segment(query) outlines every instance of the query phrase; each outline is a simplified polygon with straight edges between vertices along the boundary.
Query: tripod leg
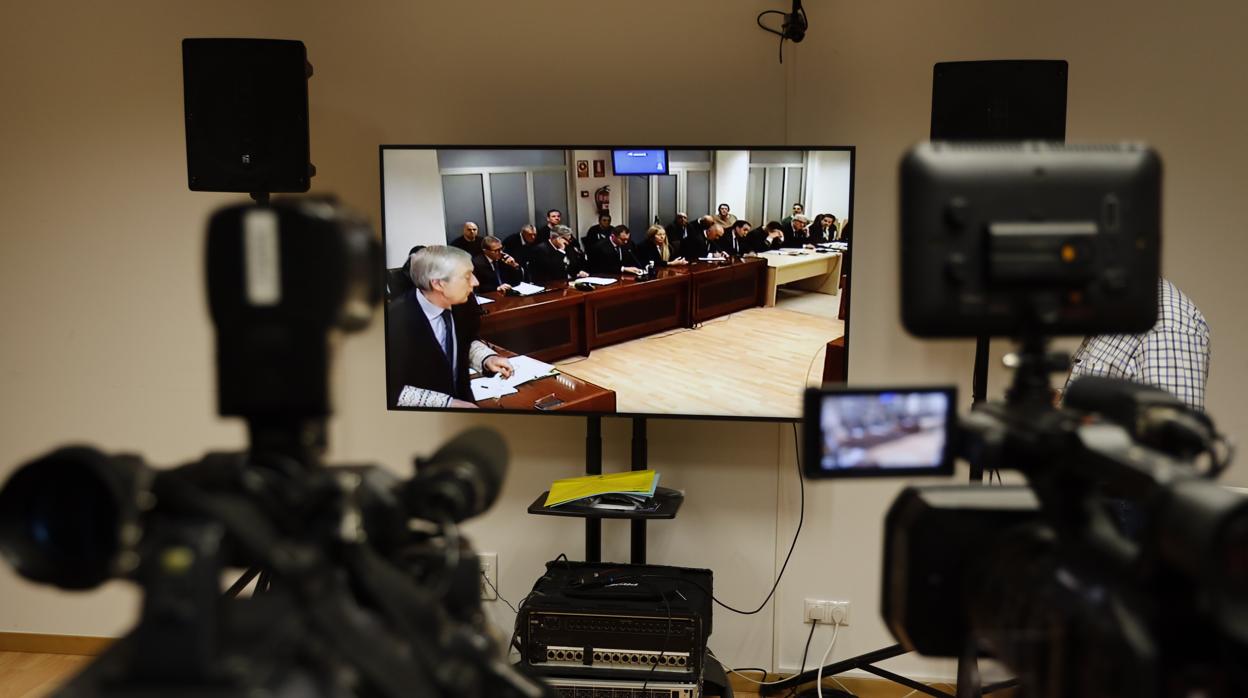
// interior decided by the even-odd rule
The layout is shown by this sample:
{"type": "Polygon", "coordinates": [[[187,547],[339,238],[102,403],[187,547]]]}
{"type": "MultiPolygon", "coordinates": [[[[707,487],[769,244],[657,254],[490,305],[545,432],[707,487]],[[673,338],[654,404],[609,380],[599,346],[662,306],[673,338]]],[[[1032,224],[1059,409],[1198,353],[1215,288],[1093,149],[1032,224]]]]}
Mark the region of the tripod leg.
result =
{"type": "Polygon", "coordinates": [[[256,567],[251,567],[223,594],[228,598],[236,598],[250,583],[256,576],[260,574],[260,569],[256,567]]]}

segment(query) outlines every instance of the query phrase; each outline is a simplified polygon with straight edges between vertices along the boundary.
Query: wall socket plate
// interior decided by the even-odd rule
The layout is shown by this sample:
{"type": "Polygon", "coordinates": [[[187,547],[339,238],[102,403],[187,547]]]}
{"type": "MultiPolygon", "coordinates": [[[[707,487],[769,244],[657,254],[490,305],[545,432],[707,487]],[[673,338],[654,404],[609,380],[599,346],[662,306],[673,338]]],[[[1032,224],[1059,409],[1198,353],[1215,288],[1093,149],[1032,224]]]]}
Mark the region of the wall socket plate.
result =
{"type": "Polygon", "coordinates": [[[498,587],[498,558],[497,553],[484,552],[477,555],[481,578],[479,582],[481,600],[492,601],[499,597],[495,591],[498,587]]]}
{"type": "Polygon", "coordinates": [[[807,598],[804,604],[804,621],[813,621],[818,623],[835,624],[845,626],[849,625],[850,602],[841,600],[824,600],[807,598]]]}

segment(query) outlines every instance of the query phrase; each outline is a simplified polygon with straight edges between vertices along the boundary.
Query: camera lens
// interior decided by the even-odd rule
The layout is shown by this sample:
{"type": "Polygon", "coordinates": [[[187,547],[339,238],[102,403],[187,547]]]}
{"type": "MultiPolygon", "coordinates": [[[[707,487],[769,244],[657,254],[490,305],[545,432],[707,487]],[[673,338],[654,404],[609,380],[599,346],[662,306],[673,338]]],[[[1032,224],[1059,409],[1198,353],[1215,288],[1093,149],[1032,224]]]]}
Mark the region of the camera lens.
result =
{"type": "Polygon", "coordinates": [[[127,507],[134,472],[118,461],[90,448],[71,447],[61,449],[21,467],[0,492],[0,548],[22,575],[32,580],[68,589],[85,589],[97,586],[112,575],[112,563],[120,549],[121,526],[127,507]]]}

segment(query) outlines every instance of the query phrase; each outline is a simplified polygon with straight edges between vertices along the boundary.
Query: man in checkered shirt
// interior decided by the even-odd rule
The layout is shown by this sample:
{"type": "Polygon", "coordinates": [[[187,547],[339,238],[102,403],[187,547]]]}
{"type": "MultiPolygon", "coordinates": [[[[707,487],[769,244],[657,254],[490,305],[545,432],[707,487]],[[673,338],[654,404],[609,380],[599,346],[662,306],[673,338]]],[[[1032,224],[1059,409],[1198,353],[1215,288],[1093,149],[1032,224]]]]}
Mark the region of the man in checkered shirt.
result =
{"type": "MultiPolygon", "coordinates": [[[[1206,320],[1193,302],[1168,280],[1161,278],[1159,282],[1159,306],[1157,323],[1147,333],[1135,335],[1097,335],[1087,337],[1074,355],[1066,387],[1078,377],[1090,375],[1125,379],[1154,386],[1169,392],[1193,409],[1204,411],[1206,386],[1210,359],[1210,331],[1206,320]]],[[[1124,533],[1137,540],[1144,525],[1144,511],[1138,503],[1109,496],[1105,503],[1124,533]]]]}
{"type": "Polygon", "coordinates": [[[1157,324],[1146,333],[1135,335],[1099,335],[1087,337],[1074,355],[1067,383],[1081,376],[1090,375],[1125,379],[1154,386],[1169,392],[1194,409],[1204,412],[1206,387],[1210,358],[1210,331],[1206,320],[1193,302],[1168,280],[1161,278],[1159,282],[1159,310],[1157,324]]]}

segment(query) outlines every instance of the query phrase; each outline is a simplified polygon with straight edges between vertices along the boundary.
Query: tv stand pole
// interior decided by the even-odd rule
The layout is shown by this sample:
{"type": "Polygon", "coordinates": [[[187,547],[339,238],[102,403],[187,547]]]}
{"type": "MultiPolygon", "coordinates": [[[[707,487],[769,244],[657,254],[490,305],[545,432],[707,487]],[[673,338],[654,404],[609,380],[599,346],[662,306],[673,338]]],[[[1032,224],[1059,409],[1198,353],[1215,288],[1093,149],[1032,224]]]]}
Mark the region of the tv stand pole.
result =
{"type": "MultiPolygon", "coordinates": [[[[585,475],[602,475],[602,450],[601,417],[592,416],[587,418],[586,447],[586,458],[585,475]]],[[[602,540],[601,529],[601,519],[594,517],[585,517],[585,562],[601,562],[602,558],[601,549],[602,540]]]]}
{"type": "MultiPolygon", "coordinates": [[[[632,436],[631,471],[645,471],[648,467],[648,447],[646,421],[644,417],[633,417],[632,422],[632,436]]],[[[630,560],[632,564],[646,564],[647,530],[647,524],[645,519],[632,519],[631,524],[631,543],[630,560]]]]}
{"type": "MultiPolygon", "coordinates": [[[[585,475],[602,475],[602,450],[601,417],[593,416],[587,418],[585,475]]],[[[642,471],[648,469],[648,446],[646,420],[642,417],[632,418],[631,471],[642,471]]],[[[590,562],[602,562],[602,543],[601,518],[585,517],[585,561],[590,562]]],[[[631,519],[630,562],[634,564],[646,564],[647,535],[646,519],[631,519]]]]}

